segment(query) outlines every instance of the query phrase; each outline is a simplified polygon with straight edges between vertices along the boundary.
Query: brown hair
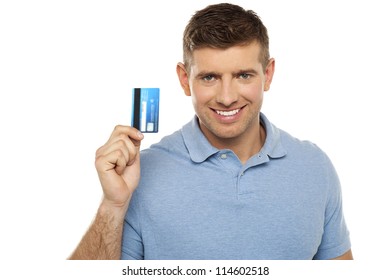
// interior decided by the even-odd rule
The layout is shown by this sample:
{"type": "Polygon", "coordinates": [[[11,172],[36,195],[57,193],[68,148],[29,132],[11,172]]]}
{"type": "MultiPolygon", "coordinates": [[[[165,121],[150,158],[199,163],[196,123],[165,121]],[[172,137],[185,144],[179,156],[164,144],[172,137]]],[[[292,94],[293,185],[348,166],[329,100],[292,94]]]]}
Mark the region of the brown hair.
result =
{"type": "Polygon", "coordinates": [[[224,49],[237,45],[246,45],[256,40],[261,44],[260,60],[265,70],[269,60],[269,40],[266,28],[255,12],[251,10],[245,10],[241,7],[236,5],[225,3],[221,4],[211,5],[197,12],[193,15],[185,29],[183,37],[183,57],[186,68],[189,69],[189,65],[191,64],[192,52],[197,49],[208,47],[224,49]]]}

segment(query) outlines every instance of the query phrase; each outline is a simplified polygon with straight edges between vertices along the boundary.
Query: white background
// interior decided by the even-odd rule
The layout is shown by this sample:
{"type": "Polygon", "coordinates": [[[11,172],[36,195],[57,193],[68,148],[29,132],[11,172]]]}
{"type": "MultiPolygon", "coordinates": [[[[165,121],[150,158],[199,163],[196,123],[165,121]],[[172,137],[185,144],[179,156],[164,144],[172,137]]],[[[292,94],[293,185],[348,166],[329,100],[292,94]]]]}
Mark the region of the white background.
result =
{"type": "MultiPolygon", "coordinates": [[[[131,91],[133,87],[157,87],[161,88],[160,133],[146,135],[143,145],[144,149],[162,137],[178,129],[193,117],[192,100],[184,95],[178,83],[175,71],[176,63],[182,60],[182,32],[192,13],[215,1],[182,1],[178,2],[156,1],[0,1],[0,219],[1,223],[0,256],[7,259],[62,260],[68,257],[91,222],[101,198],[101,191],[94,165],[95,150],[107,140],[115,124],[129,124],[131,111],[131,91]]],[[[276,59],[276,71],[271,90],[267,92],[262,110],[274,124],[301,139],[308,139],[319,145],[331,158],[339,174],[343,190],[345,216],[350,229],[354,255],[359,260],[385,259],[389,257],[390,217],[389,189],[391,185],[389,160],[391,156],[389,126],[391,115],[389,110],[391,49],[389,37],[390,20],[387,1],[254,1],[233,2],[257,12],[269,30],[271,56],[276,59]]]]}

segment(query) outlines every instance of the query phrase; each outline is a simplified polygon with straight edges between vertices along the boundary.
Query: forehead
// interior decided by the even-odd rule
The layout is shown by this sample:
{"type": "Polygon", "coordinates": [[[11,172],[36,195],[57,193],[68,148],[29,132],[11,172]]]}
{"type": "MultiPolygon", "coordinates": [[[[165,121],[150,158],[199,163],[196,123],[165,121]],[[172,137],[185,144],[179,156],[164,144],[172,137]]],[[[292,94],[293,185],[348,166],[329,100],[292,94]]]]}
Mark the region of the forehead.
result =
{"type": "Polygon", "coordinates": [[[194,50],[191,61],[191,65],[192,72],[209,71],[217,71],[221,72],[242,69],[255,68],[261,67],[261,45],[257,42],[253,42],[245,45],[238,45],[224,49],[205,47],[194,50]]]}

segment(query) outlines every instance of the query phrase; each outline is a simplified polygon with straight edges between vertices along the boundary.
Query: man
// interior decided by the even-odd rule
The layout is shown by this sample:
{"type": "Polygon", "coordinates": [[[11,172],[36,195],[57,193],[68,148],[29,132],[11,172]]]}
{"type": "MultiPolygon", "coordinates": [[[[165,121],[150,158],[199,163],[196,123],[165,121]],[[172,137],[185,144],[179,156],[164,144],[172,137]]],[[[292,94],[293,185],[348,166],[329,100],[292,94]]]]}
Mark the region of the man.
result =
{"type": "Polygon", "coordinates": [[[175,134],[163,138],[161,142],[140,153],[140,143],[144,136],[133,127],[117,126],[106,144],[96,151],[96,165],[104,195],[95,220],[71,257],[73,259],[319,259],[352,259],[349,236],[343,217],[340,186],[336,173],[327,156],[312,143],[300,141],[274,126],[261,112],[263,93],[269,89],[274,74],[275,60],[269,57],[267,30],[255,13],[230,4],[210,5],[194,14],[184,32],[184,63],[177,64],[177,72],[180,83],[186,95],[192,97],[196,117],[175,134]]]}

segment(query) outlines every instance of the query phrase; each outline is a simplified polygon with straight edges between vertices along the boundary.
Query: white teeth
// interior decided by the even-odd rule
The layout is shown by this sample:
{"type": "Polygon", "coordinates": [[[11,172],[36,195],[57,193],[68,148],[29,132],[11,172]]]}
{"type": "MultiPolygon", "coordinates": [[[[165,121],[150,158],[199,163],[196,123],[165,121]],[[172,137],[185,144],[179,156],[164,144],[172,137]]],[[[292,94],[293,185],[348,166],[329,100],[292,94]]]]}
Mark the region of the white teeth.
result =
{"type": "Polygon", "coordinates": [[[237,110],[227,111],[217,111],[216,109],[217,114],[224,116],[232,116],[236,114],[241,110],[239,109],[235,109],[237,110]]]}

